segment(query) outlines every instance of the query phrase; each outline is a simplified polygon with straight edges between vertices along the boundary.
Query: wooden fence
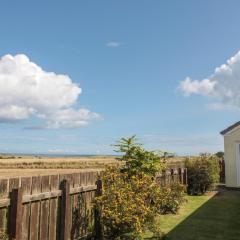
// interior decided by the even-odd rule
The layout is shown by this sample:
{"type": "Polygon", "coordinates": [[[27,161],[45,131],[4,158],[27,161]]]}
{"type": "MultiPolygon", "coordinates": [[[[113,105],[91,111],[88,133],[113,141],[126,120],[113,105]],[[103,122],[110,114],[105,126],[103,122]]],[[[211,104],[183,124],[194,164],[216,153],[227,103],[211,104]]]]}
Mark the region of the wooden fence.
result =
{"type": "Polygon", "coordinates": [[[161,173],[159,173],[156,175],[156,179],[159,184],[162,185],[169,185],[176,182],[180,183],[184,185],[187,185],[187,169],[185,168],[171,168],[166,170],[161,173]]]}
{"type": "MultiPolygon", "coordinates": [[[[99,178],[99,172],[91,172],[86,172],[45,176],[37,176],[16,178],[4,179],[0,179],[0,231],[8,233],[10,239],[21,240],[68,240],[83,239],[97,232],[99,227],[98,214],[94,209],[92,202],[95,196],[101,194],[101,181],[99,178]]],[[[185,168],[170,169],[156,176],[157,180],[162,184],[170,184],[177,181],[183,184],[187,184],[187,172],[185,168]]]]}
{"type": "Polygon", "coordinates": [[[4,179],[0,179],[0,229],[8,234],[10,239],[23,240],[47,240],[58,239],[62,240],[71,239],[80,239],[92,233],[94,224],[94,213],[92,205],[92,201],[95,196],[97,188],[96,182],[98,178],[98,172],[82,172],[80,173],[65,174],[48,176],[39,176],[4,179]]]}
{"type": "Polygon", "coordinates": [[[224,159],[220,160],[219,159],[219,164],[220,174],[219,172],[220,177],[219,182],[221,183],[225,183],[225,163],[224,159]]]}

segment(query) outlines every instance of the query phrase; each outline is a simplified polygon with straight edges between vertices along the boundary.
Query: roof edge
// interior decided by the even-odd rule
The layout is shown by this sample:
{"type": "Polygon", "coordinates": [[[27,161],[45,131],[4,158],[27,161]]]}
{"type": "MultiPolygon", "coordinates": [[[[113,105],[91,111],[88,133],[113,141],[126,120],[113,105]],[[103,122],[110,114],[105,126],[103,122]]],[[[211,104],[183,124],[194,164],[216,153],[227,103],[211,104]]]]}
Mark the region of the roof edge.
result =
{"type": "Polygon", "coordinates": [[[240,126],[240,121],[237,122],[233,124],[227,128],[221,131],[220,134],[223,135],[224,135],[235,128],[239,126],[240,126]]]}

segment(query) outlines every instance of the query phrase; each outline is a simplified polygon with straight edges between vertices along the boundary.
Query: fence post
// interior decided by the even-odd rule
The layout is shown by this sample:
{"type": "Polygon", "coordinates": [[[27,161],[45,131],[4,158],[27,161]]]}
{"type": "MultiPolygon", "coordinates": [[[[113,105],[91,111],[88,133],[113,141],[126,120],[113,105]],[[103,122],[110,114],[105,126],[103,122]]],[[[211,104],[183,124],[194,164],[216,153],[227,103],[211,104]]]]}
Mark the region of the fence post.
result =
{"type": "Polygon", "coordinates": [[[174,169],[172,167],[170,171],[171,171],[171,177],[170,184],[174,183],[174,169]]]}
{"type": "MultiPolygon", "coordinates": [[[[94,224],[94,229],[95,227],[94,232],[95,238],[93,239],[102,240],[103,240],[103,231],[101,221],[101,215],[100,210],[95,207],[94,214],[95,221],[94,224]]],[[[102,195],[102,181],[99,176],[98,180],[96,182],[97,187],[96,194],[95,196],[97,197],[102,195]]]]}
{"type": "Polygon", "coordinates": [[[171,174],[171,170],[166,170],[166,185],[169,186],[171,185],[171,178],[172,178],[171,174]]]}
{"type": "Polygon", "coordinates": [[[220,173],[219,171],[220,179],[220,183],[225,183],[225,164],[224,159],[220,160],[219,159],[219,163],[220,173]]]}
{"type": "Polygon", "coordinates": [[[61,183],[62,196],[61,203],[61,212],[60,214],[61,218],[60,225],[61,223],[60,236],[60,240],[69,240],[70,238],[70,208],[71,204],[70,200],[70,187],[69,183],[65,178],[61,183]]]}
{"type": "Polygon", "coordinates": [[[188,181],[187,180],[187,168],[184,168],[183,179],[183,184],[186,185],[187,185],[188,181]]]}
{"type": "Polygon", "coordinates": [[[23,211],[22,202],[23,192],[21,188],[17,188],[19,189],[13,189],[10,195],[10,221],[9,230],[10,240],[20,240],[22,239],[21,235],[22,231],[22,216],[23,211]]]}
{"type": "Polygon", "coordinates": [[[182,173],[182,169],[180,168],[178,168],[178,175],[180,184],[184,183],[183,182],[182,173]]]}
{"type": "Polygon", "coordinates": [[[222,182],[225,183],[225,161],[223,158],[222,165],[222,182]]]}
{"type": "Polygon", "coordinates": [[[162,173],[161,186],[166,186],[166,170],[163,170],[162,173]]]}

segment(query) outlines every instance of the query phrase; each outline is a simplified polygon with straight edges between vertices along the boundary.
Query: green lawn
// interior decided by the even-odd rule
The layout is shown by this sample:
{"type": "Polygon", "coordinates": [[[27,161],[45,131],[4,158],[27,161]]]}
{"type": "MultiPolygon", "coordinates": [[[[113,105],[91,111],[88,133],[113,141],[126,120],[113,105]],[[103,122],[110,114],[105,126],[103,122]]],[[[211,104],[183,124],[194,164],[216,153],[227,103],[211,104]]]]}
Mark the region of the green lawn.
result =
{"type": "Polygon", "coordinates": [[[205,196],[188,196],[187,198],[188,202],[181,207],[181,209],[177,215],[167,215],[159,217],[159,223],[163,232],[166,233],[166,239],[171,240],[240,240],[240,191],[221,191],[221,192],[214,194],[213,193],[205,196]]]}

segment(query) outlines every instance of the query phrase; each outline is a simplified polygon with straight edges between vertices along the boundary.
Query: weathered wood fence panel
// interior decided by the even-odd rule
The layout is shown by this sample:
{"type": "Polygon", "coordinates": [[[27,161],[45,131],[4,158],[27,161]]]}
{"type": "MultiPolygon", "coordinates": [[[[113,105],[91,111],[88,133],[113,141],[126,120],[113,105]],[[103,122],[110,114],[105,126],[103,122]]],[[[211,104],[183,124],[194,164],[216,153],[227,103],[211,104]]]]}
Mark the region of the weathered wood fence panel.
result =
{"type": "MultiPolygon", "coordinates": [[[[101,231],[101,226],[99,223],[99,213],[93,208],[93,201],[96,195],[100,195],[102,190],[102,185],[99,176],[100,172],[94,171],[87,171],[78,173],[43,176],[38,176],[4,179],[0,179],[0,232],[8,233],[10,240],[75,240],[85,238],[92,235],[94,231],[98,236],[101,231]]],[[[184,168],[169,169],[161,173],[156,176],[157,181],[162,185],[171,184],[175,182],[179,182],[183,184],[187,184],[187,170],[184,168]]]]}
{"type": "MultiPolygon", "coordinates": [[[[5,199],[7,198],[9,193],[8,191],[9,185],[8,186],[9,182],[7,179],[2,179],[4,180],[0,180],[0,206],[1,204],[1,199],[5,199]]],[[[0,229],[4,230],[7,229],[7,218],[8,206],[2,206],[4,207],[0,208],[0,229]]]]}
{"type": "Polygon", "coordinates": [[[222,160],[219,160],[219,168],[220,172],[219,173],[220,177],[219,182],[221,183],[225,183],[225,163],[224,159],[220,159],[222,160]]]}
{"type": "Polygon", "coordinates": [[[169,185],[173,183],[180,183],[184,185],[187,185],[187,169],[185,168],[173,168],[171,169],[167,169],[164,171],[156,175],[156,179],[159,184],[163,186],[164,185],[169,185]]]}
{"type": "Polygon", "coordinates": [[[22,240],[58,240],[79,239],[93,232],[94,219],[92,202],[94,198],[97,187],[96,182],[98,178],[99,172],[93,171],[79,173],[46,176],[39,176],[4,179],[0,179],[0,232],[8,233],[9,239],[22,240]]]}

